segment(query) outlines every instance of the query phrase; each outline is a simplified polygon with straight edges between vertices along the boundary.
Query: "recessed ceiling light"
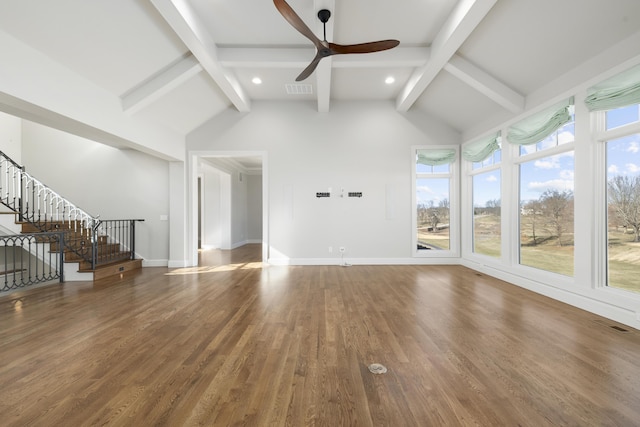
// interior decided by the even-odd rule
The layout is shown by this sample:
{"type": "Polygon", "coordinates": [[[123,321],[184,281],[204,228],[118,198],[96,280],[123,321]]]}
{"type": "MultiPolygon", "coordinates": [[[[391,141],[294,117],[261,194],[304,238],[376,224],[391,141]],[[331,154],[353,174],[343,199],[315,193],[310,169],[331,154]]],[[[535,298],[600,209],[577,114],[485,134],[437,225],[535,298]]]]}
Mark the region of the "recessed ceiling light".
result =
{"type": "Polygon", "coordinates": [[[389,85],[394,83],[395,82],[395,78],[391,76],[390,76],[385,79],[385,83],[389,85]]]}
{"type": "Polygon", "coordinates": [[[262,81],[259,77],[255,77],[252,79],[252,83],[256,84],[257,85],[261,84],[262,82],[262,81]]]}

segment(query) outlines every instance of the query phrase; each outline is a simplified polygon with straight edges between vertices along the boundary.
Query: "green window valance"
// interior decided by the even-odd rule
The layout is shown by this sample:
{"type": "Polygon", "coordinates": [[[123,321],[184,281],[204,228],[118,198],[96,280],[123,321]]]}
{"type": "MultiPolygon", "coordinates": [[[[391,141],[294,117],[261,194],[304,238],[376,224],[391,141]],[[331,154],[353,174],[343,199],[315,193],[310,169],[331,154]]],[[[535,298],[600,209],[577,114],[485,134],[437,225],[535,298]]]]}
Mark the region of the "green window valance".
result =
{"type": "Polygon", "coordinates": [[[500,132],[498,132],[490,136],[465,145],[462,149],[462,158],[469,161],[476,162],[482,162],[490,156],[496,151],[500,149],[500,145],[498,141],[500,137],[500,132]]]}
{"type": "Polygon", "coordinates": [[[587,89],[585,104],[590,111],[595,111],[612,109],[640,103],[640,65],[638,65],[587,89]]]}
{"type": "Polygon", "coordinates": [[[537,143],[550,135],[563,125],[570,121],[572,117],[571,110],[574,104],[574,98],[572,97],[537,113],[509,127],[507,134],[507,138],[510,143],[518,145],[527,145],[537,143]]]}
{"type": "Polygon", "coordinates": [[[430,166],[435,166],[453,163],[456,158],[456,149],[424,149],[422,150],[418,150],[417,155],[417,163],[430,166]]]}

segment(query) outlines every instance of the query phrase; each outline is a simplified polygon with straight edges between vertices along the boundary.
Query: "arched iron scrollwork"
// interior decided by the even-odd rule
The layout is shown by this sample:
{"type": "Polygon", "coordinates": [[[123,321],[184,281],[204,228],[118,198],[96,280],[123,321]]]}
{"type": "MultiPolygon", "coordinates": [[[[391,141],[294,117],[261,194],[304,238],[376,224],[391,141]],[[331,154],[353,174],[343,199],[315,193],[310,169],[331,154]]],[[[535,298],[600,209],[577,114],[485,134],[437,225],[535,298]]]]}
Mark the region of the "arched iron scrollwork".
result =
{"type": "Polygon", "coordinates": [[[64,278],[64,264],[63,260],[64,246],[63,233],[46,232],[48,233],[41,233],[0,236],[0,293],[32,285],[56,281],[62,282],[64,278]]]}

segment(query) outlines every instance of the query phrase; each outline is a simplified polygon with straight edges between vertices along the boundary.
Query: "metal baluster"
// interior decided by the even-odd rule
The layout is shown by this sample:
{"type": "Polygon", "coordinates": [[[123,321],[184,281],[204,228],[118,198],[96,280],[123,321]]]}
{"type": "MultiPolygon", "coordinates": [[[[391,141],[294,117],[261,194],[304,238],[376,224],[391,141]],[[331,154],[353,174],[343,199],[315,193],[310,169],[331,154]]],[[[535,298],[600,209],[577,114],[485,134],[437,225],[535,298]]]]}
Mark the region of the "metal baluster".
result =
{"type": "Polygon", "coordinates": [[[135,221],[131,219],[130,223],[129,232],[130,233],[129,237],[130,241],[129,245],[130,249],[130,259],[135,259],[135,221]]]}
{"type": "Polygon", "coordinates": [[[4,283],[3,290],[8,290],[8,271],[7,267],[8,263],[7,258],[7,254],[8,250],[6,246],[6,241],[3,240],[3,244],[2,246],[4,254],[4,283]]]}
{"type": "Polygon", "coordinates": [[[23,208],[24,210],[23,201],[23,197],[24,177],[24,173],[25,169],[23,165],[20,171],[19,194],[19,204],[18,208],[19,214],[19,220],[23,222],[23,208]]]}
{"type": "Polygon", "coordinates": [[[64,282],[64,252],[65,248],[64,241],[64,234],[62,233],[58,233],[59,256],[58,263],[58,269],[59,279],[60,283],[64,282]]]}

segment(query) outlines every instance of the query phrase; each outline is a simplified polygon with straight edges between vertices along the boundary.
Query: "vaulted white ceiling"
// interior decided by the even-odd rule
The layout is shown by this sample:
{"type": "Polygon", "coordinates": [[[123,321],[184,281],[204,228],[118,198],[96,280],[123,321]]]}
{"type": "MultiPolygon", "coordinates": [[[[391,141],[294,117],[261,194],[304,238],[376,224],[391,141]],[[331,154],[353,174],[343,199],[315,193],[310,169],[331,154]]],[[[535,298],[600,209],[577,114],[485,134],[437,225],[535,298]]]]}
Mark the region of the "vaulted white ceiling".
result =
{"type": "MultiPolygon", "coordinates": [[[[392,102],[400,113],[415,109],[438,119],[461,134],[491,121],[508,119],[524,110],[529,95],[607,49],[640,32],[640,0],[399,0],[287,0],[293,9],[321,39],[323,32],[316,11],[325,8],[333,12],[327,27],[327,41],[348,44],[396,38],[401,45],[389,51],[360,55],[341,55],[323,59],[315,72],[300,85],[294,80],[316,54],[312,44],[284,20],[270,0],[3,0],[0,5],[0,30],[119,100],[122,119],[169,130],[183,136],[227,109],[250,113],[253,103],[268,100],[313,103],[319,112],[330,111],[332,103],[353,100],[377,100],[392,102]],[[260,77],[262,84],[252,84],[253,77],[260,77]],[[386,77],[395,77],[393,84],[385,84],[386,77]]],[[[48,70],[34,70],[31,79],[48,70]]]]}

